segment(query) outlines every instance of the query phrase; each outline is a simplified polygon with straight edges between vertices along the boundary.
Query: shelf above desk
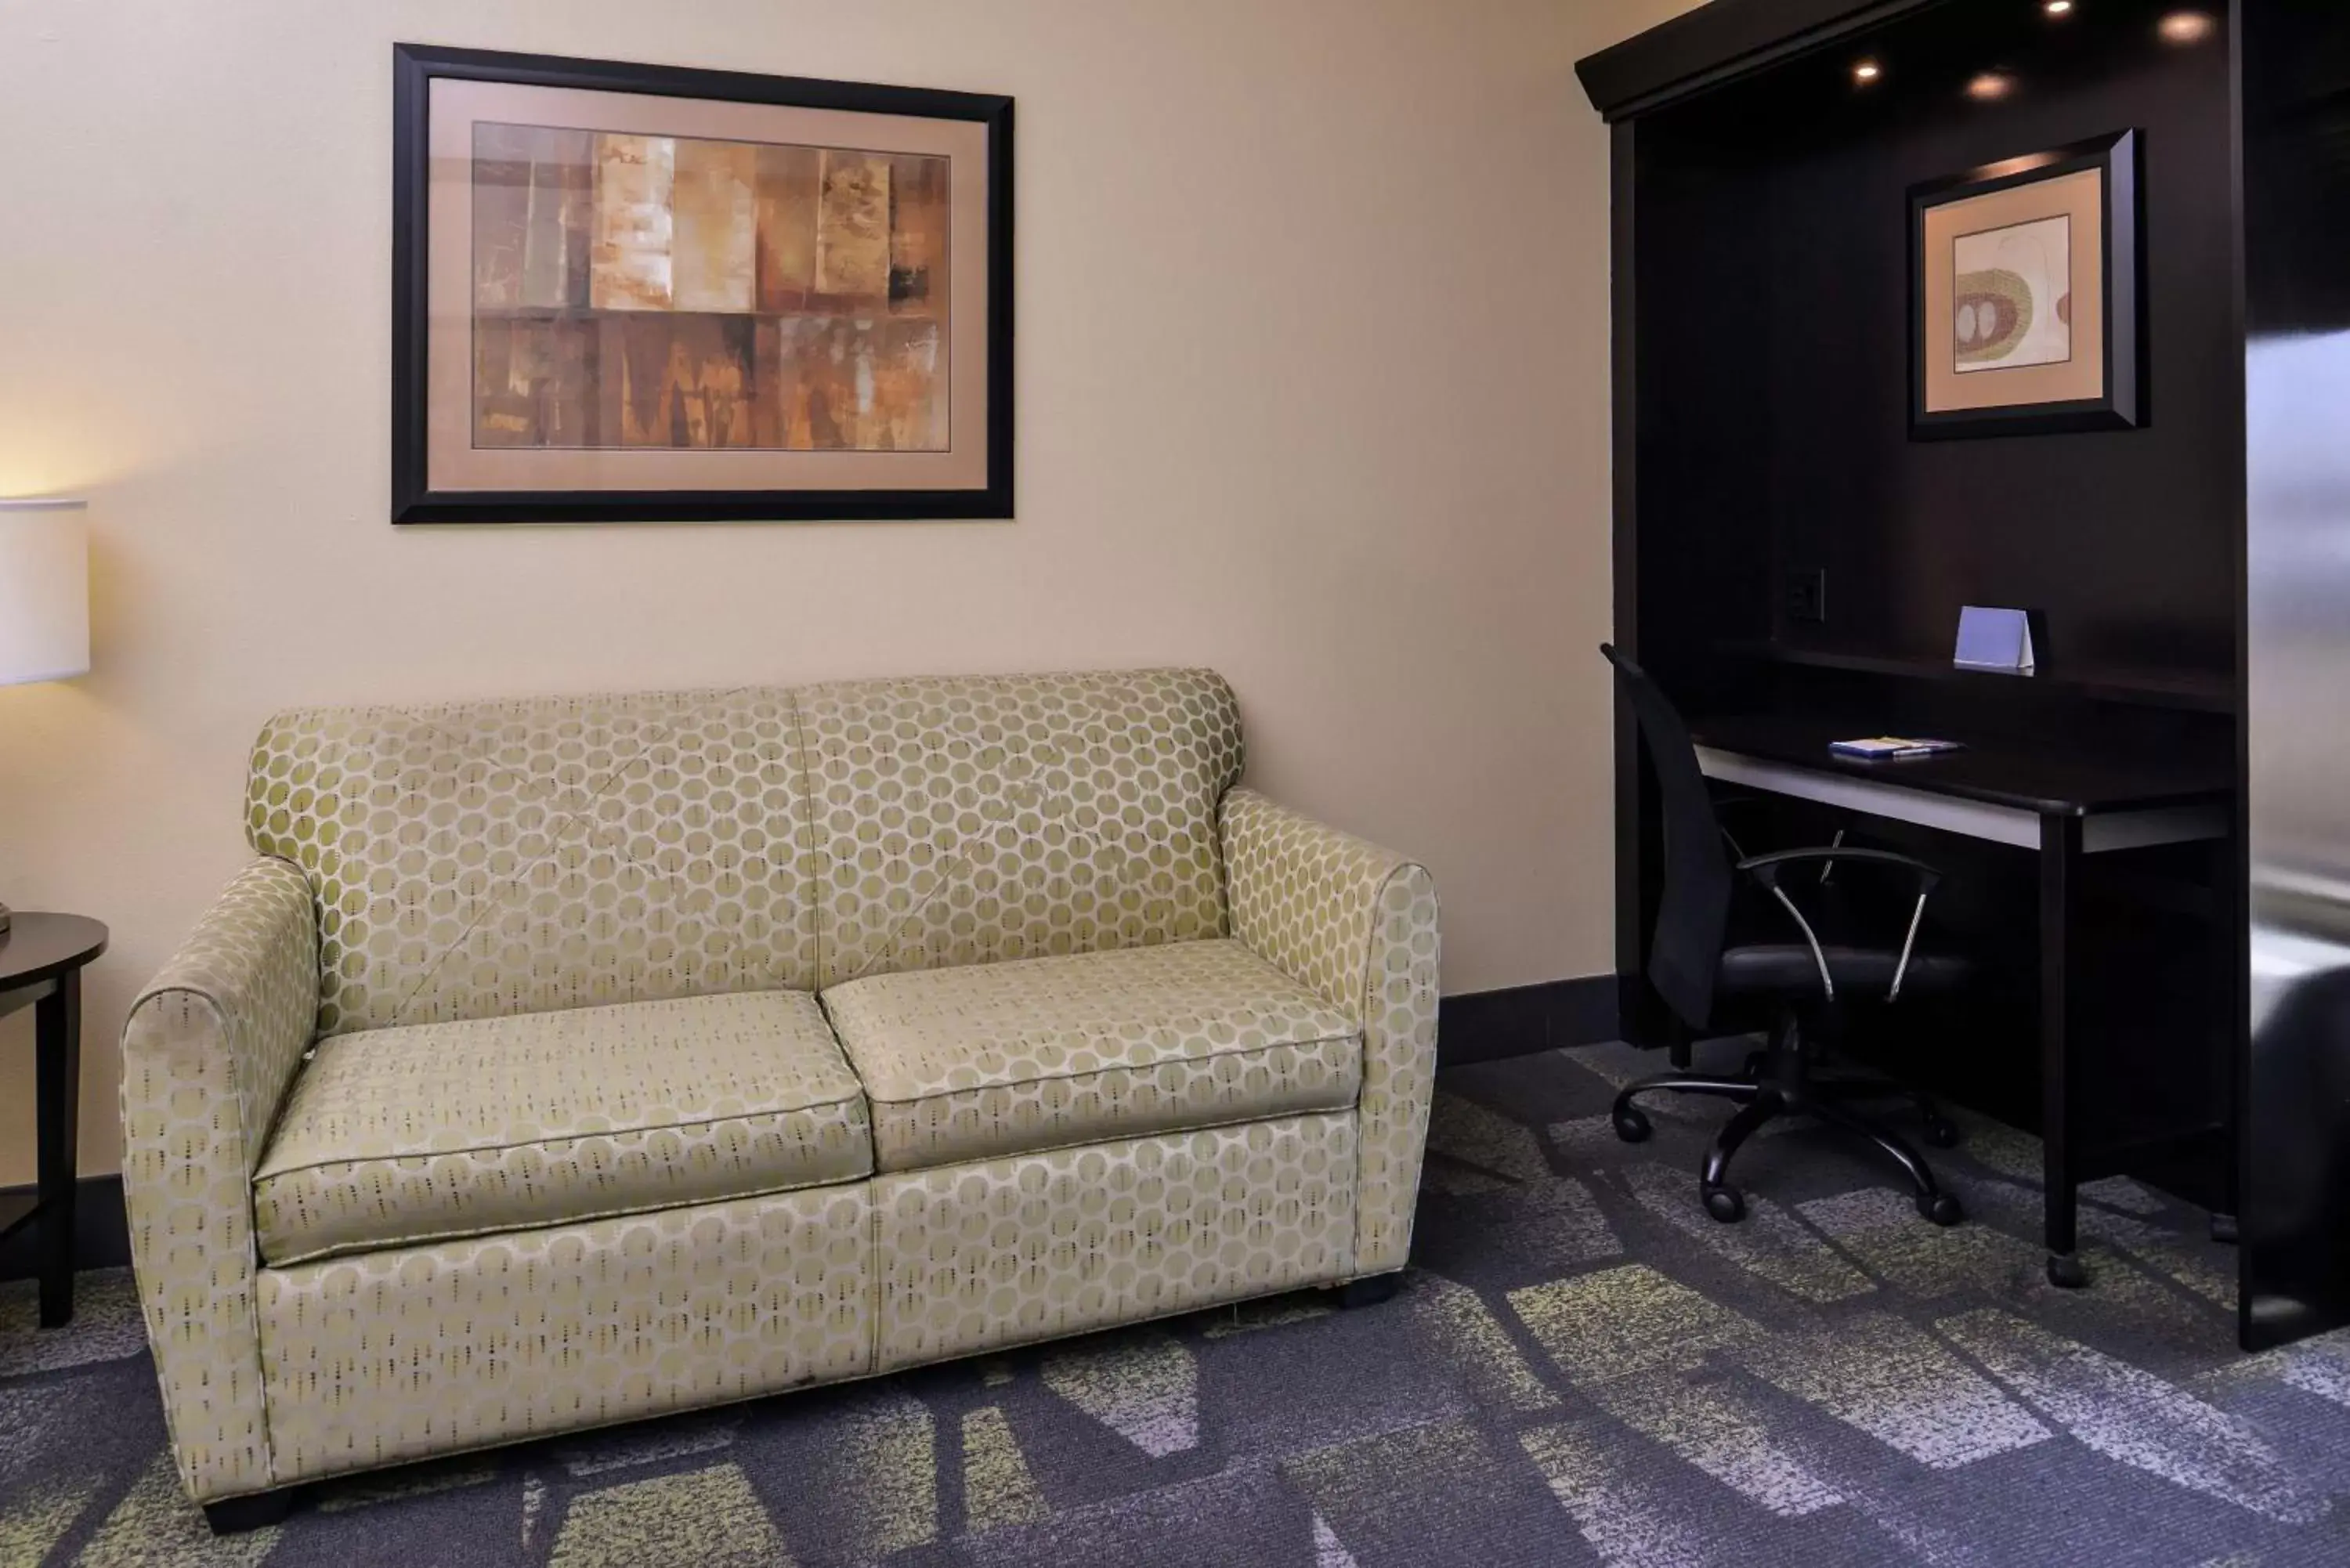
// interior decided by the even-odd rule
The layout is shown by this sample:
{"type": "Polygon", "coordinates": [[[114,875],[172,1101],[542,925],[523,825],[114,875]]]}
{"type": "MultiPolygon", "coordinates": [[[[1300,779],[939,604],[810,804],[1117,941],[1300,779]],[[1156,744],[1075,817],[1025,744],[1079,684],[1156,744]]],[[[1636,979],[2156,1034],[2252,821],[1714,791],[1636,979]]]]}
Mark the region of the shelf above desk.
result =
{"type": "Polygon", "coordinates": [[[1796,648],[1779,643],[1739,642],[1720,645],[1721,651],[1742,659],[1783,666],[1950,683],[2003,682],[2035,692],[2142,706],[2230,714],[2237,705],[2231,680],[2181,671],[2137,670],[2073,671],[2022,677],[1960,670],[1945,659],[1909,656],[1887,656],[1796,648]]]}

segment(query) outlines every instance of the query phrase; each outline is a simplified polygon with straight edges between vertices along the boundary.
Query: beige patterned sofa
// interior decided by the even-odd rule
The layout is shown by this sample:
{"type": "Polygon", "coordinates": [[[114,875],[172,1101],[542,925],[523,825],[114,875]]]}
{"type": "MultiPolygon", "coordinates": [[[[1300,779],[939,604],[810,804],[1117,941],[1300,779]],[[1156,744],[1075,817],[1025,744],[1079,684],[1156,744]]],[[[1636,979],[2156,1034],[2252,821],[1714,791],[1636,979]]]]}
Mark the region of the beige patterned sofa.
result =
{"type": "Polygon", "coordinates": [[[222,1529],[261,1521],[311,1479],[898,1368],[1298,1287],[1376,1280],[1405,1263],[1435,1062],[1436,898],[1425,869],[1237,789],[1243,750],[1232,692],[1212,672],[1166,670],[286,712],[269,722],[250,768],[246,831],[256,855],[132,1009],[123,1037],[127,1188],[137,1277],[181,1477],[222,1529]]]}

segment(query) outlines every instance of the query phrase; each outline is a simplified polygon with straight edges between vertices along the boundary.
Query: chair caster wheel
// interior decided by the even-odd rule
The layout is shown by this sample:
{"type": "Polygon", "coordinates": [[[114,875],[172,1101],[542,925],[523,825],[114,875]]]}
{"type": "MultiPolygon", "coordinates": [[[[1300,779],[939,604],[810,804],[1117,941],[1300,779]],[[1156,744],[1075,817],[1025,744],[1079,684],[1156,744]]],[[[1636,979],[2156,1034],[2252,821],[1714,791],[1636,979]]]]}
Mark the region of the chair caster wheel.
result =
{"type": "Polygon", "coordinates": [[[1920,1195],[1917,1205],[1921,1215],[1938,1226],[1948,1227],[1958,1225],[1963,1218],[1961,1206],[1952,1194],[1938,1193],[1929,1197],[1920,1195]]]}
{"type": "Polygon", "coordinates": [[[1619,1139],[1628,1144],[1635,1144],[1646,1141],[1652,1134],[1652,1125],[1646,1114],[1636,1106],[1626,1106],[1617,1109],[1612,1115],[1613,1127],[1619,1139]]]}
{"type": "Polygon", "coordinates": [[[2085,1272],[2077,1256],[2070,1254],[2050,1254],[2046,1267],[2048,1282],[2054,1287],[2067,1290],[2079,1289],[2086,1283],[2085,1272]]]}
{"type": "Polygon", "coordinates": [[[1742,1195],[1736,1189],[1725,1186],[1701,1187],[1701,1197],[1708,1213],[1716,1221],[1726,1224],[1739,1221],[1745,1215],[1745,1206],[1742,1195]]]}
{"type": "Polygon", "coordinates": [[[1954,1124],[1936,1116],[1925,1122],[1925,1138],[1930,1146],[1945,1149],[1956,1147],[1960,1141],[1960,1132],[1954,1124]]]}

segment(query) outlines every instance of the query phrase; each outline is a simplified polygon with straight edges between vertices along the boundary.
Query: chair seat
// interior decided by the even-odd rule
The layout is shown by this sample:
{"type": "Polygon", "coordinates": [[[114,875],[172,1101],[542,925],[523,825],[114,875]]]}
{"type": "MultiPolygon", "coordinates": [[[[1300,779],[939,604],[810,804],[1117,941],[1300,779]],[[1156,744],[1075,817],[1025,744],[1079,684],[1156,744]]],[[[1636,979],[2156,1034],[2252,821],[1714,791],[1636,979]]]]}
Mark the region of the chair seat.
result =
{"type": "MultiPolygon", "coordinates": [[[[1808,944],[1749,944],[1724,950],[1718,972],[1717,989],[1724,994],[1800,993],[1819,989],[1819,964],[1808,944]]],[[[1825,945],[1821,951],[1839,993],[1881,994],[1887,991],[1899,961],[1899,950],[1825,945]]],[[[1912,953],[1903,981],[1903,994],[1943,992],[1960,984],[1972,969],[1966,960],[1957,956],[1919,951],[1912,953]]]]}
{"type": "Polygon", "coordinates": [[[1362,1077],[1359,1026],[1235,940],[1219,940],[877,976],[839,984],[822,993],[827,1012],[871,1100],[876,1164],[883,1171],[923,1168],[991,1157],[1354,1106],[1362,1077]]]}
{"type": "Polygon", "coordinates": [[[323,1040],[296,1085],[253,1183],[258,1239],[264,1260],[275,1264],[855,1180],[871,1173],[871,1152],[865,1098],[811,993],[767,992],[651,1002],[352,1033],[323,1040]]]}

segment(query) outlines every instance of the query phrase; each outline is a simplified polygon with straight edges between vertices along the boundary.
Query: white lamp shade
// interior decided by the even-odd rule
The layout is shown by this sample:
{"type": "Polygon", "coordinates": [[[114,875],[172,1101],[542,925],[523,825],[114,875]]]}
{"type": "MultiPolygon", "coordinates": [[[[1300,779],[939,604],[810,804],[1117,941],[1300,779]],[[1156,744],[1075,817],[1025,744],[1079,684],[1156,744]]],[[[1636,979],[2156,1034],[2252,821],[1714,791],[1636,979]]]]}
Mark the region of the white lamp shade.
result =
{"type": "Polygon", "coordinates": [[[90,667],[87,535],[83,503],[77,501],[0,501],[0,684],[16,684],[68,679],[88,673],[90,667]]]}

